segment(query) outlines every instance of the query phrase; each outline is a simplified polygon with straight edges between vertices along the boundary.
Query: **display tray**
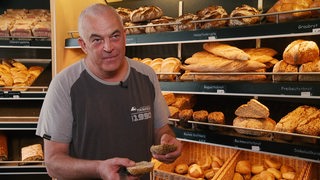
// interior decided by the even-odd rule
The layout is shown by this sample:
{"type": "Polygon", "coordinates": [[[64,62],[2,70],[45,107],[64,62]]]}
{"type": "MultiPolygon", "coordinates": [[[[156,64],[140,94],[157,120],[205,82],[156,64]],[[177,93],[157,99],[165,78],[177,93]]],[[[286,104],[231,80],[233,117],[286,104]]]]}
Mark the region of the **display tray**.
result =
{"type": "Polygon", "coordinates": [[[32,66],[40,66],[44,69],[43,70],[39,76],[34,80],[30,86],[0,86],[0,98],[44,98],[46,92],[48,88],[50,82],[52,78],[51,72],[51,59],[14,59],[14,61],[20,62],[28,68],[32,66]]]}
{"type": "Polygon", "coordinates": [[[293,133],[288,133],[264,130],[253,129],[249,128],[243,128],[235,127],[231,125],[221,125],[209,123],[204,123],[193,121],[188,121],[188,123],[192,124],[192,128],[184,128],[178,125],[178,120],[170,119],[174,130],[178,138],[183,140],[196,142],[201,143],[210,143],[218,145],[227,146],[232,148],[236,148],[253,151],[269,153],[298,158],[319,163],[320,161],[320,136],[315,136],[305,135],[293,133]],[[245,130],[248,132],[255,132],[255,134],[259,133],[264,135],[259,136],[247,135],[238,133],[237,130],[245,130]]]}
{"type": "MultiPolygon", "coordinates": [[[[246,160],[250,162],[251,165],[262,165],[266,164],[264,163],[266,159],[273,159],[280,163],[282,165],[286,165],[292,167],[295,171],[295,175],[294,179],[297,180],[301,180],[310,179],[311,175],[309,171],[307,171],[310,166],[311,163],[306,161],[278,156],[259,153],[255,153],[246,151],[239,151],[235,156],[217,179],[221,180],[228,179],[233,179],[237,163],[242,160],[246,160]]],[[[251,174],[252,177],[255,174],[251,174]]]]}

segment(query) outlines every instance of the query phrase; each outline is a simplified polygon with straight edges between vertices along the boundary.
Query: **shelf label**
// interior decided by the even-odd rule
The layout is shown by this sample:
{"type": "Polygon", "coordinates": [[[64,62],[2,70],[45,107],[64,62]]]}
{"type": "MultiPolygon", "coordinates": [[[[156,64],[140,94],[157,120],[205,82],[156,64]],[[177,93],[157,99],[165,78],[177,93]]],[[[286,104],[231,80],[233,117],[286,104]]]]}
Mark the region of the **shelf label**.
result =
{"type": "Polygon", "coordinates": [[[320,33],[320,28],[316,28],[311,31],[314,33],[320,33]]]}
{"type": "Polygon", "coordinates": [[[309,92],[301,92],[301,96],[304,97],[310,97],[311,95],[311,93],[309,92]]]}
{"type": "Polygon", "coordinates": [[[219,94],[224,94],[226,92],[222,89],[218,89],[217,92],[219,94]]]}
{"type": "Polygon", "coordinates": [[[260,151],[260,146],[253,146],[252,145],[251,150],[256,151],[260,151]]]}
{"type": "Polygon", "coordinates": [[[207,92],[214,92],[221,93],[225,93],[225,86],[223,85],[205,84],[203,87],[203,90],[207,92]]]}
{"type": "Polygon", "coordinates": [[[207,137],[206,136],[206,135],[199,133],[187,132],[183,132],[183,134],[184,138],[196,140],[202,142],[206,142],[207,137]]]}

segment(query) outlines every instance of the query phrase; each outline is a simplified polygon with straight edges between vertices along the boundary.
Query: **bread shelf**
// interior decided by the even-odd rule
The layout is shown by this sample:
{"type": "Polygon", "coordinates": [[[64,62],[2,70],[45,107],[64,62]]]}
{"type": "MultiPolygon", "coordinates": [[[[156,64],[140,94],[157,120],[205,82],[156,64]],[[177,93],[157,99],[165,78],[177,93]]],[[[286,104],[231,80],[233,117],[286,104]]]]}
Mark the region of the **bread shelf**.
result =
{"type": "MultiPolygon", "coordinates": [[[[277,38],[286,37],[305,36],[320,35],[320,23],[318,19],[307,19],[302,21],[297,21],[278,23],[264,23],[244,26],[226,27],[211,29],[202,30],[178,31],[165,32],[146,34],[133,34],[127,35],[127,46],[157,45],[166,44],[192,43],[196,43],[216,41],[226,41],[245,40],[254,39],[277,38]]],[[[70,36],[72,37],[65,40],[65,48],[80,48],[80,47],[75,36],[70,36]]],[[[76,32],[71,32],[72,34],[76,32]]]]}
{"type": "Polygon", "coordinates": [[[160,82],[162,91],[167,91],[177,93],[203,94],[214,95],[249,96],[270,97],[293,98],[303,98],[320,99],[320,82],[281,82],[259,81],[210,81],[197,82],[193,81],[179,82],[164,82],[160,82]]]}
{"type": "MultiPolygon", "coordinates": [[[[234,127],[229,126],[205,125],[207,126],[211,126],[215,128],[215,130],[202,130],[186,129],[173,126],[173,129],[179,139],[183,141],[188,141],[198,143],[210,144],[220,146],[226,146],[232,148],[263,153],[275,154],[285,156],[292,158],[296,158],[301,159],[312,162],[320,163],[320,154],[319,137],[314,137],[301,135],[290,133],[284,133],[270,132],[269,131],[270,135],[261,137],[241,135],[235,132],[234,131],[234,127]],[[275,138],[277,135],[284,136],[295,139],[299,139],[299,141],[287,141],[275,138]],[[304,144],[301,140],[307,141],[304,144]],[[311,141],[313,143],[307,143],[311,141]]],[[[248,129],[254,131],[259,131],[252,129],[248,129]]],[[[196,123],[191,121],[190,121],[190,123],[196,123]]]]}

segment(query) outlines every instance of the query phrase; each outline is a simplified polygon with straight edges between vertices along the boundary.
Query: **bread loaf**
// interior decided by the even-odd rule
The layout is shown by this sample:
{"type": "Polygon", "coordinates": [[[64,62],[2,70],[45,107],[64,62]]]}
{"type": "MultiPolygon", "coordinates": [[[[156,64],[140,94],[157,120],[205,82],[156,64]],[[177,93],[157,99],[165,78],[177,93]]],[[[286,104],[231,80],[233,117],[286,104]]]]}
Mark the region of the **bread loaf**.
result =
{"type": "Polygon", "coordinates": [[[254,24],[260,21],[260,17],[253,15],[259,15],[260,13],[257,9],[248,5],[244,4],[240,6],[235,8],[231,13],[230,15],[231,19],[229,21],[229,26],[238,26],[245,25],[254,24]],[[243,16],[251,16],[253,17],[237,18],[232,18],[235,17],[240,17],[243,16]]]}
{"type": "MultiPolygon", "coordinates": [[[[297,73],[298,71],[298,67],[297,65],[293,65],[289,64],[282,60],[278,62],[273,66],[273,70],[271,70],[275,73],[280,73],[278,72],[284,73],[288,72],[289,73],[297,73]]],[[[298,75],[293,74],[289,75],[281,74],[276,75],[277,74],[273,75],[272,76],[273,81],[297,81],[298,75]]]]}
{"type": "Polygon", "coordinates": [[[174,22],[174,18],[166,16],[162,16],[161,18],[152,20],[146,25],[148,25],[145,30],[146,33],[150,33],[161,32],[173,31],[174,30],[173,25],[168,24],[174,22]]]}
{"type": "Polygon", "coordinates": [[[310,41],[299,39],[290,43],[285,49],[283,53],[283,60],[287,63],[293,65],[301,65],[301,64],[317,60],[319,57],[319,49],[317,45],[314,41],[310,41]]]}
{"type": "Polygon", "coordinates": [[[199,24],[191,21],[197,20],[200,18],[195,14],[191,13],[187,13],[180,16],[175,19],[175,23],[177,23],[177,25],[174,25],[174,31],[179,31],[190,30],[194,30],[198,28],[199,24]]]}
{"type": "Polygon", "coordinates": [[[228,59],[237,60],[248,60],[250,59],[250,55],[249,55],[242,50],[234,46],[233,46],[226,44],[215,42],[209,42],[203,44],[203,49],[204,49],[209,52],[218,56],[224,57],[228,59]]]}
{"type": "Polygon", "coordinates": [[[171,92],[162,92],[162,94],[164,97],[167,104],[167,105],[171,105],[172,104],[176,101],[175,94],[171,92]]]}
{"type": "Polygon", "coordinates": [[[177,108],[173,106],[168,106],[170,114],[170,118],[177,119],[179,118],[179,114],[180,110],[177,108]]]}
{"type": "Polygon", "coordinates": [[[123,23],[131,21],[130,20],[130,14],[132,13],[132,9],[129,8],[120,7],[116,8],[116,10],[117,12],[121,18],[123,22],[123,23]]]}
{"type": "Polygon", "coordinates": [[[153,170],[154,164],[153,162],[144,161],[140,161],[135,164],[135,166],[128,167],[126,168],[129,174],[134,175],[132,176],[137,176],[145,174],[151,172],[153,170]]]}
{"type": "Polygon", "coordinates": [[[251,55],[255,55],[260,56],[264,55],[273,57],[274,56],[279,53],[275,50],[271,48],[263,47],[260,48],[246,48],[242,49],[243,51],[251,56],[251,55]]]}
{"type": "Polygon", "coordinates": [[[175,79],[177,75],[171,74],[170,73],[178,73],[180,70],[181,65],[181,61],[178,59],[173,57],[169,57],[169,58],[164,59],[161,65],[161,73],[168,73],[170,74],[161,74],[160,76],[160,80],[167,80],[171,81],[175,80],[175,79]]]}
{"type": "Polygon", "coordinates": [[[209,6],[197,12],[198,17],[202,20],[209,19],[213,19],[213,21],[205,22],[201,23],[201,29],[207,29],[211,28],[222,27],[226,26],[228,21],[226,20],[217,20],[219,19],[228,17],[228,14],[225,9],[221,6],[209,6]]]}
{"type": "Polygon", "coordinates": [[[268,107],[267,107],[258,101],[259,100],[254,99],[250,99],[247,103],[240,106],[235,110],[235,115],[240,116],[238,117],[256,118],[265,118],[269,117],[270,113],[268,107]]]}
{"type": "Polygon", "coordinates": [[[244,129],[239,129],[242,128],[256,129],[267,130],[274,130],[276,123],[275,121],[268,117],[269,118],[252,118],[236,117],[233,121],[233,126],[237,127],[241,127],[239,128],[235,128],[235,131],[241,134],[257,136],[264,136],[268,134],[268,133],[261,131],[250,130],[244,129]]]}
{"type": "Polygon", "coordinates": [[[26,146],[21,148],[21,160],[24,161],[40,161],[44,159],[43,151],[42,149],[42,145],[40,144],[34,144],[32,145],[26,146]]]}
{"type": "Polygon", "coordinates": [[[151,20],[159,18],[163,15],[163,12],[161,8],[157,6],[142,6],[137,9],[133,10],[130,15],[130,18],[131,22],[135,23],[136,22],[142,22],[151,20]]]}
{"type": "MultiPolygon", "coordinates": [[[[319,59],[315,61],[302,64],[299,68],[299,72],[303,73],[310,72],[320,72],[320,59],[319,59]]],[[[320,77],[319,74],[310,75],[306,74],[301,74],[298,76],[298,80],[301,81],[320,81],[320,77]]]]}

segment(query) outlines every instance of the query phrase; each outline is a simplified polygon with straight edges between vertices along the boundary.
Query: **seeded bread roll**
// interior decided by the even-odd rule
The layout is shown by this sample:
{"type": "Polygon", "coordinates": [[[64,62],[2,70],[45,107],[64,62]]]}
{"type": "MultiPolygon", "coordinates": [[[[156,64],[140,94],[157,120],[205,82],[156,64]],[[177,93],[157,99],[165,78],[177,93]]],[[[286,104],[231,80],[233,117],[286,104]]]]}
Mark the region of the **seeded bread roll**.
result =
{"type": "Polygon", "coordinates": [[[153,145],[150,147],[150,151],[154,154],[157,154],[164,155],[174,151],[177,149],[177,146],[172,144],[162,144],[160,145],[153,145]]]}
{"type": "Polygon", "coordinates": [[[148,173],[152,171],[154,166],[154,163],[146,161],[140,161],[135,164],[135,166],[128,167],[126,168],[129,174],[134,175],[132,176],[136,176],[148,173]]]}
{"type": "Polygon", "coordinates": [[[208,115],[208,121],[209,123],[220,124],[225,124],[225,117],[223,113],[224,112],[210,112],[208,115]]]}
{"type": "Polygon", "coordinates": [[[209,111],[204,110],[200,110],[198,111],[194,111],[193,115],[193,119],[194,121],[203,122],[207,122],[208,112],[209,111]]]}
{"type": "Polygon", "coordinates": [[[142,22],[151,20],[159,18],[163,15],[163,12],[161,8],[157,6],[142,6],[137,9],[133,10],[130,15],[130,18],[131,22],[142,22]]]}

